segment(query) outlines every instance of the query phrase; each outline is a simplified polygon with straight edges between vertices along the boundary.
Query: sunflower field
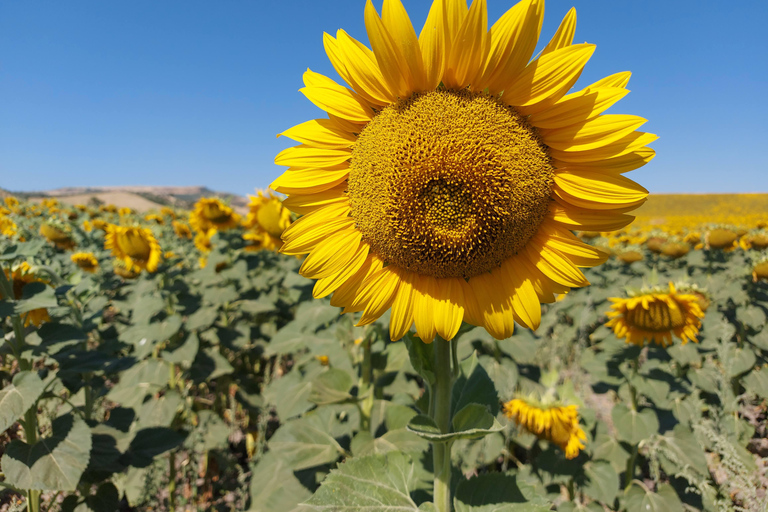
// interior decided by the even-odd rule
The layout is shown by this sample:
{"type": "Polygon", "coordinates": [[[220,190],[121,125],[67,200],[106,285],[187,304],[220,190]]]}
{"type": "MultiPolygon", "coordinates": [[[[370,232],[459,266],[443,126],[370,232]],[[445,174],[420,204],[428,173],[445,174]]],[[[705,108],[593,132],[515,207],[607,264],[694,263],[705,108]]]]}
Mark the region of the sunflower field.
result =
{"type": "Polygon", "coordinates": [[[667,220],[649,214],[632,224],[649,191],[625,175],[654,159],[656,135],[638,130],[648,120],[634,115],[603,113],[628,94],[629,72],[614,73],[580,89],[575,86],[596,45],[575,42],[576,9],[568,11],[549,42],[539,41],[545,2],[522,0],[489,27],[485,1],[435,0],[418,36],[400,0],[385,0],[380,14],[369,0],[363,13],[370,47],[341,30],[323,36],[325,51],[343,83],[307,69],[301,91],[324,114],[279,133],[297,143],[274,158],[285,170],[271,185],[240,212],[217,197],[201,197],[190,210],[166,207],[145,213],[111,204],[63,204],[49,196],[39,204],[7,196],[0,207],[0,316],[4,337],[0,354],[0,512],[229,511],[499,512],[582,511],[768,511],[768,215],[749,203],[736,210],[713,196],[711,210],[688,212],[681,201],[667,220]]]}

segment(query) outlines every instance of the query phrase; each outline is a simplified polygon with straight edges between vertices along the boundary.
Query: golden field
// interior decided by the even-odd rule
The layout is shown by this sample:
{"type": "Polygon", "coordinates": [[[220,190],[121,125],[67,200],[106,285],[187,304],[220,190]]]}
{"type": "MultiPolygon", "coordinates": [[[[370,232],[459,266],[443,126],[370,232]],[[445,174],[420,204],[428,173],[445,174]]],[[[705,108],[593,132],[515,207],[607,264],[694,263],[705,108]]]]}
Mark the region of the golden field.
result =
{"type": "Polygon", "coordinates": [[[761,221],[768,221],[768,194],[764,193],[745,194],[651,194],[646,203],[634,212],[636,219],[632,226],[667,226],[675,229],[690,228],[703,224],[730,224],[740,226],[750,227],[761,221]]]}

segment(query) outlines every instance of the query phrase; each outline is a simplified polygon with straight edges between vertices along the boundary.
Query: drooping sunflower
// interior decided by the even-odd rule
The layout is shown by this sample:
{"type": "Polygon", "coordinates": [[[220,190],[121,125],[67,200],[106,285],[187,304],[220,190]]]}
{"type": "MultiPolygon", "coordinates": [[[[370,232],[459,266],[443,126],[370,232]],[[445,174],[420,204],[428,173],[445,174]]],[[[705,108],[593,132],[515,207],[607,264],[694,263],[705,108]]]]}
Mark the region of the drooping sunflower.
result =
{"type": "Polygon", "coordinates": [[[264,249],[275,251],[280,249],[282,245],[281,235],[292,222],[291,213],[284,205],[282,201],[269,190],[266,194],[262,191],[257,191],[257,196],[250,196],[249,212],[242,225],[249,231],[242,235],[244,239],[250,241],[251,250],[264,249]]]}
{"type": "Polygon", "coordinates": [[[152,273],[156,271],[162,257],[162,251],[159,244],[150,229],[134,226],[130,227],[111,225],[107,225],[104,248],[111,251],[116,259],[121,260],[130,269],[136,267],[152,273]]]}
{"type": "Polygon", "coordinates": [[[579,425],[578,407],[574,405],[564,405],[559,403],[545,404],[529,398],[516,398],[504,404],[504,412],[507,417],[513,420],[524,429],[540,438],[554,443],[564,451],[567,459],[572,459],[578,456],[580,450],[585,448],[584,442],[587,436],[579,425]]]}
{"type": "Polygon", "coordinates": [[[71,261],[77,265],[81,269],[86,272],[90,273],[94,273],[98,270],[99,264],[93,253],[89,252],[79,252],[71,255],[71,261]]]}
{"type": "MultiPolygon", "coordinates": [[[[40,277],[28,262],[23,262],[13,266],[10,271],[6,268],[4,271],[6,278],[12,281],[14,299],[19,300],[23,298],[24,287],[29,284],[37,282],[49,284],[47,280],[40,277]]],[[[23,315],[24,326],[34,325],[39,327],[42,323],[51,320],[46,308],[38,308],[25,313],[23,315]]],[[[5,298],[0,288],[0,299],[5,298]]]]}
{"type": "Polygon", "coordinates": [[[173,220],[172,225],[175,233],[179,238],[190,239],[192,238],[192,233],[189,226],[185,223],[177,220],[173,220]]]}
{"type": "Polygon", "coordinates": [[[684,344],[690,341],[697,341],[696,337],[701,326],[701,320],[704,316],[698,297],[691,293],[678,293],[673,283],[669,283],[669,290],[659,288],[639,291],[627,298],[610,298],[613,304],[607,314],[610,319],[605,326],[612,327],[617,338],[624,338],[626,342],[640,346],[651,342],[664,347],[672,344],[673,336],[679,338],[684,344]]]}
{"type": "Polygon", "coordinates": [[[190,214],[190,225],[195,231],[204,232],[213,229],[220,231],[230,229],[237,226],[240,221],[240,217],[233,209],[217,198],[201,198],[195,203],[193,211],[190,214]]]}
{"type": "Polygon", "coordinates": [[[52,219],[43,223],[40,228],[40,234],[44,236],[48,241],[52,243],[58,248],[64,250],[72,250],[76,245],[72,237],[71,228],[67,225],[57,220],[52,219]]]}
{"type": "Polygon", "coordinates": [[[351,311],[364,311],[359,325],[369,324],[391,307],[390,336],[399,340],[414,324],[419,338],[430,343],[436,334],[450,340],[464,321],[483,327],[497,339],[512,335],[514,322],[535,329],[540,323],[540,302],[552,302],[556,294],[589,284],[579,268],[602,264],[608,255],[576,239],[571,230],[611,231],[626,226],[634,218],[625,214],[645,202],[648,191],[622,175],[649,162],[655,153],[647,145],[658,137],[635,130],[647,120],[636,116],[602,114],[627,93],[628,72],[615,74],[567,95],[596,47],[590,44],[573,44],[576,14],[572,8],[540,55],[531,61],[541,28],[544,1],[524,0],[513,7],[488,30],[485,0],[475,0],[469,9],[463,0],[434,0],[422,32],[418,37],[400,0],[385,0],[381,17],[369,0],[365,9],[365,22],[372,51],[342,30],[324,37],[325,48],[333,66],[350,88],[308,69],[301,92],[329,117],[308,121],[281,133],[301,144],[282,151],[274,161],[289,168],[271,187],[289,196],[284,204],[303,216],[283,233],[284,254],[307,254],[300,274],[317,280],[314,297],[333,295],[331,303],[351,311]]]}

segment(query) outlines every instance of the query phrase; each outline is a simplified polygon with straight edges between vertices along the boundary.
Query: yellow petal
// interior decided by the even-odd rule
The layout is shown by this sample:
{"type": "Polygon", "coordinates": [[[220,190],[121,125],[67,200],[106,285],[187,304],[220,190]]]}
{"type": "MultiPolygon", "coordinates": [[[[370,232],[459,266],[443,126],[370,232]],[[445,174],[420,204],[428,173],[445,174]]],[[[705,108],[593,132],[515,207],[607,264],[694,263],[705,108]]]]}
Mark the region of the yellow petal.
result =
{"type": "Polygon", "coordinates": [[[586,165],[587,162],[596,162],[605,159],[610,159],[626,155],[630,153],[634,152],[656,140],[658,136],[649,133],[639,132],[633,132],[618,140],[604,146],[598,148],[579,151],[564,151],[553,148],[550,148],[550,154],[553,159],[562,162],[566,162],[570,164],[582,164],[586,165]]]}
{"type": "Polygon", "coordinates": [[[582,209],[567,203],[562,203],[558,201],[553,201],[550,206],[549,215],[553,221],[571,230],[608,231],[612,231],[620,229],[628,225],[633,221],[635,217],[621,213],[617,213],[611,210],[596,211],[589,209],[582,209]]]}
{"type": "Polygon", "coordinates": [[[324,238],[307,256],[300,268],[300,274],[306,277],[316,279],[330,276],[340,271],[356,254],[362,239],[362,233],[355,228],[344,231],[340,231],[324,238]]]}
{"type": "Polygon", "coordinates": [[[521,114],[528,115],[540,111],[559,100],[574,84],[580,75],[585,65],[595,50],[595,45],[585,43],[570,46],[553,51],[530,63],[521,74],[503,91],[502,100],[507,104],[517,107],[521,114]]]}
{"type": "Polygon", "coordinates": [[[308,70],[304,75],[305,87],[300,90],[312,103],[329,113],[353,122],[368,122],[373,116],[373,111],[370,107],[359,95],[328,78],[308,70]]]}
{"type": "Polygon", "coordinates": [[[291,224],[288,228],[284,230],[282,236],[283,240],[291,240],[306,230],[312,227],[321,225],[334,220],[347,218],[351,208],[350,208],[348,201],[344,203],[329,205],[319,209],[309,214],[304,216],[291,224]]]}
{"type": "Polygon", "coordinates": [[[478,306],[477,299],[474,291],[467,281],[460,279],[459,282],[462,287],[464,302],[464,321],[476,326],[483,326],[483,320],[482,313],[478,306]]]}
{"type": "Polygon", "coordinates": [[[496,339],[504,339],[510,337],[514,330],[514,311],[510,295],[504,291],[503,283],[508,281],[506,274],[499,268],[490,273],[484,273],[473,277],[469,280],[469,284],[473,291],[477,301],[477,306],[482,318],[485,329],[496,339]]]}
{"type": "Polygon", "coordinates": [[[308,253],[328,237],[342,231],[347,231],[355,226],[355,221],[350,217],[339,217],[320,223],[309,225],[299,226],[303,229],[297,230],[293,230],[287,235],[283,235],[284,243],[280,249],[280,253],[291,255],[299,255],[308,253]]]}
{"type": "Polygon", "coordinates": [[[299,170],[288,169],[269,186],[277,192],[287,194],[301,193],[307,194],[324,191],[332,188],[347,180],[349,173],[348,165],[345,164],[334,169],[297,169],[299,170]]]}
{"type": "Polygon", "coordinates": [[[399,274],[390,267],[385,267],[368,277],[364,283],[362,288],[353,305],[364,305],[364,312],[356,326],[368,325],[377,319],[390,308],[396,296],[400,280],[399,274]]]}
{"type": "Polygon", "coordinates": [[[434,321],[435,303],[434,297],[437,291],[437,285],[436,278],[430,276],[414,274],[415,278],[413,281],[414,291],[414,320],[417,334],[424,343],[431,343],[437,333],[434,321]]]}
{"type": "Polygon", "coordinates": [[[539,228],[539,233],[546,234],[546,241],[544,242],[546,246],[557,251],[566,256],[578,267],[593,267],[603,263],[608,259],[609,254],[596,247],[586,244],[576,237],[568,230],[558,226],[553,223],[545,221],[539,228]]]}
{"type": "Polygon", "coordinates": [[[379,105],[385,105],[396,101],[396,97],[389,89],[379,67],[374,54],[361,43],[340,29],[337,33],[337,45],[341,53],[339,58],[344,64],[350,79],[354,84],[354,89],[373,103],[379,105]]]}
{"type": "Polygon", "coordinates": [[[448,31],[446,13],[442,0],[434,0],[423,28],[419,36],[419,44],[423,59],[425,78],[425,89],[429,90],[436,89],[441,81],[447,61],[448,45],[448,31]]]}
{"type": "Polygon", "coordinates": [[[412,91],[408,88],[411,78],[404,57],[400,51],[397,43],[387,29],[370,0],[367,0],[365,9],[364,18],[369,40],[383,76],[391,91],[396,95],[404,98],[409,96],[412,91]]]}
{"type": "Polygon", "coordinates": [[[318,148],[331,149],[338,149],[349,148],[356,138],[352,133],[342,131],[338,129],[337,125],[328,119],[316,119],[302,123],[282,132],[278,136],[284,136],[306,145],[318,148]]]}
{"type": "Polygon", "coordinates": [[[507,292],[511,294],[512,305],[520,324],[530,329],[534,330],[538,328],[541,318],[541,309],[537,294],[530,276],[526,273],[524,268],[516,261],[525,257],[518,255],[516,257],[510,258],[502,263],[502,270],[506,272],[512,287],[507,292]]]}
{"type": "Polygon", "coordinates": [[[382,11],[382,21],[387,30],[392,37],[408,69],[408,88],[413,92],[421,92],[427,89],[425,71],[419,42],[412,24],[405,9],[400,0],[384,0],[382,11]]]}
{"type": "Polygon", "coordinates": [[[490,48],[481,83],[493,94],[499,93],[515,81],[525,68],[534,52],[543,22],[544,2],[539,0],[523,0],[507,11],[492,27],[490,31],[490,48]]]}
{"type": "Polygon", "coordinates": [[[551,129],[562,128],[584,122],[597,116],[625,96],[629,91],[622,88],[599,88],[592,91],[575,93],[567,95],[547,109],[530,116],[529,123],[534,126],[544,129],[551,129]]]}
{"type": "Polygon", "coordinates": [[[529,242],[524,249],[530,261],[547,277],[555,282],[568,287],[579,287],[589,285],[589,282],[580,270],[564,256],[558,252],[547,247],[534,237],[529,242]]]}
{"type": "Polygon", "coordinates": [[[612,174],[620,174],[634,170],[644,165],[650,161],[655,157],[655,150],[648,147],[642,147],[613,158],[600,159],[596,160],[584,160],[577,163],[572,163],[557,159],[553,159],[553,165],[557,168],[572,170],[576,172],[588,171],[612,174]]]}
{"type": "Polygon", "coordinates": [[[433,318],[437,334],[445,340],[451,340],[457,333],[461,325],[464,314],[464,304],[463,289],[458,278],[443,278],[441,279],[436,279],[437,286],[435,290],[434,303],[435,309],[433,314],[433,318]]]}
{"type": "Polygon", "coordinates": [[[634,208],[645,202],[648,194],[647,190],[633,181],[622,176],[597,173],[591,173],[581,172],[577,174],[559,170],[555,174],[553,191],[567,203],[584,208],[599,210],[606,210],[620,208],[634,208]]]}
{"type": "Polygon", "coordinates": [[[549,129],[543,129],[539,131],[545,144],[551,148],[569,152],[582,151],[603,147],[628,135],[648,121],[638,116],[615,114],[608,114],[599,116],[581,123],[561,128],[549,129]]]}
{"type": "Polygon", "coordinates": [[[454,37],[445,75],[442,80],[447,88],[461,88],[470,84],[475,85],[476,79],[482,71],[482,65],[485,61],[489,50],[490,42],[487,31],[487,9],[485,0],[474,0],[458,31],[454,37]]]}
{"type": "Polygon", "coordinates": [[[336,166],[348,161],[351,156],[351,150],[347,149],[330,149],[316,148],[304,145],[286,148],[275,157],[275,164],[299,169],[307,169],[311,168],[316,169],[336,166]]]}
{"type": "Polygon", "coordinates": [[[374,254],[369,253],[363,265],[334,292],[330,302],[333,307],[345,307],[343,313],[362,311],[363,305],[353,308],[352,305],[360,290],[366,278],[379,270],[383,267],[383,261],[374,254]]]}
{"type": "Polygon", "coordinates": [[[573,43],[576,25],[576,11],[573,6],[568,12],[562,21],[558,29],[546,47],[542,50],[541,55],[544,55],[561,48],[569,46],[573,43]]]}
{"type": "Polygon", "coordinates": [[[326,277],[318,279],[315,283],[313,290],[313,297],[317,299],[324,297],[335,291],[345,283],[360,270],[366,261],[371,247],[366,243],[361,243],[352,259],[336,274],[326,277]]]}
{"type": "Polygon", "coordinates": [[[389,328],[390,332],[390,340],[395,341],[401,339],[410,329],[414,321],[414,293],[413,286],[411,282],[412,278],[411,273],[407,271],[401,271],[401,280],[396,297],[393,302],[391,309],[389,328]]]}
{"type": "Polygon", "coordinates": [[[588,90],[592,90],[600,88],[611,87],[625,88],[627,85],[631,76],[631,72],[626,71],[614,74],[597,81],[586,88],[588,90]]]}
{"type": "Polygon", "coordinates": [[[282,204],[291,211],[301,215],[305,215],[325,206],[332,204],[344,203],[348,201],[345,192],[347,187],[346,183],[342,183],[330,189],[315,193],[309,194],[293,194],[285,199],[282,204]]]}

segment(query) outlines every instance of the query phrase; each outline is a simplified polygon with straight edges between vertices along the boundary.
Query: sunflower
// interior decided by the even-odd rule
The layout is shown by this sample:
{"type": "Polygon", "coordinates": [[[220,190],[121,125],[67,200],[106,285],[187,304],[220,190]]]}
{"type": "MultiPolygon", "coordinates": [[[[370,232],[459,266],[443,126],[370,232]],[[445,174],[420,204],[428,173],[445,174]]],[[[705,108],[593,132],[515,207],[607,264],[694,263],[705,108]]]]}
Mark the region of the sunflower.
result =
{"type": "Polygon", "coordinates": [[[281,200],[270,191],[266,194],[262,191],[257,191],[258,196],[250,196],[249,212],[242,226],[251,231],[243,235],[244,239],[253,242],[245,248],[251,247],[251,250],[264,249],[278,251],[282,245],[281,235],[291,223],[291,213],[283,204],[281,200]]]}
{"type": "Polygon", "coordinates": [[[760,260],[753,266],[752,273],[753,281],[756,282],[762,280],[768,282],[768,255],[760,260]]]}
{"type": "Polygon", "coordinates": [[[174,231],[179,238],[190,239],[192,238],[192,234],[189,226],[185,223],[177,220],[173,220],[172,224],[174,231]]]}
{"type": "Polygon", "coordinates": [[[144,217],[145,221],[149,222],[153,222],[158,225],[164,225],[165,221],[162,216],[161,216],[157,214],[149,214],[144,217]]]}
{"type": "Polygon", "coordinates": [[[14,211],[19,207],[20,203],[20,202],[16,197],[10,196],[8,196],[4,198],[4,202],[7,207],[13,211],[14,211]]]}
{"type": "Polygon", "coordinates": [[[210,229],[206,231],[201,231],[196,234],[194,240],[194,245],[199,251],[203,253],[209,253],[212,249],[211,237],[216,234],[216,229],[210,229]]]}
{"type": "Polygon", "coordinates": [[[634,218],[626,214],[646,201],[647,191],[621,174],[646,164],[655,154],[647,145],[657,136],[635,130],[646,121],[642,117],[601,114],[625,95],[630,73],[615,74],[568,95],[595,48],[592,44],[574,44],[575,10],[569,11],[550,43],[529,63],[537,44],[543,13],[543,0],[522,0],[488,30],[485,1],[476,0],[469,9],[461,0],[435,0],[418,38],[400,0],[386,0],[381,18],[369,0],[364,16],[372,51],[340,29],[335,36],[324,34],[325,49],[334,67],[351,89],[309,70],[304,74],[304,96],[329,114],[327,118],[308,121],[281,133],[301,144],[282,151],[274,161],[289,168],[271,187],[289,196],[284,204],[303,216],[283,233],[284,254],[307,254],[300,274],[317,280],[314,297],[333,296],[330,302],[347,312],[364,311],[359,325],[369,324],[391,308],[390,336],[399,340],[414,324],[421,340],[431,342],[436,334],[451,340],[463,321],[483,327],[499,340],[511,336],[515,322],[534,329],[540,324],[540,302],[552,302],[558,293],[589,284],[579,268],[604,263],[607,254],[580,241],[570,230],[610,231],[626,226],[634,218]]]}
{"type": "Polygon", "coordinates": [[[768,248],[768,233],[764,232],[760,232],[756,233],[743,236],[740,238],[738,243],[741,248],[746,251],[751,249],[762,250],[768,248]]]}
{"type": "Polygon", "coordinates": [[[46,239],[60,249],[67,250],[74,248],[76,244],[72,238],[71,229],[68,225],[56,220],[50,220],[41,224],[40,232],[46,239]]]}
{"type": "Polygon", "coordinates": [[[661,246],[660,253],[674,260],[681,258],[688,254],[690,250],[690,246],[687,244],[674,241],[668,241],[661,246]]]}
{"type": "Polygon", "coordinates": [[[95,273],[99,266],[98,260],[95,257],[92,252],[79,252],[71,255],[72,262],[76,264],[79,268],[87,272],[91,273],[95,273]]]}
{"type": "Polygon", "coordinates": [[[737,248],[737,241],[739,237],[737,233],[730,229],[724,228],[715,228],[706,233],[705,244],[708,249],[719,249],[728,252],[737,248]]]}
{"type": "Polygon", "coordinates": [[[134,213],[133,209],[132,209],[128,207],[122,207],[117,210],[118,214],[120,217],[124,217],[132,215],[134,213]]]}
{"type": "Polygon", "coordinates": [[[552,442],[560,447],[565,453],[567,459],[572,459],[578,456],[580,450],[584,450],[585,446],[582,441],[586,441],[586,435],[579,425],[578,407],[574,405],[563,405],[558,403],[544,404],[530,398],[516,398],[504,404],[504,412],[507,417],[513,420],[524,429],[542,439],[552,442]]]}
{"type": "Polygon", "coordinates": [[[193,210],[190,214],[190,225],[195,231],[202,232],[214,229],[221,231],[236,227],[240,221],[240,216],[218,198],[200,198],[194,206],[193,210]]]}
{"type": "Polygon", "coordinates": [[[14,221],[10,218],[4,215],[0,215],[0,234],[6,237],[12,237],[17,234],[18,228],[14,221]]]}
{"type": "MultiPolygon", "coordinates": [[[[12,280],[14,299],[19,300],[23,298],[24,287],[28,284],[38,282],[48,284],[47,281],[39,277],[31,266],[27,262],[23,262],[13,266],[10,272],[5,268],[4,272],[7,280],[12,280]]],[[[25,313],[23,317],[25,327],[31,325],[39,326],[44,322],[50,321],[50,318],[47,309],[43,308],[38,308],[25,313]]],[[[5,298],[0,288],[0,299],[5,298]]]]}
{"type": "Polygon", "coordinates": [[[643,254],[637,250],[624,250],[626,251],[617,252],[616,257],[621,261],[626,264],[636,263],[634,262],[642,261],[644,258],[643,254]]]}
{"type": "Polygon", "coordinates": [[[696,337],[701,326],[701,320],[704,316],[698,297],[691,293],[678,293],[673,283],[669,283],[669,290],[656,289],[640,291],[625,299],[619,298],[611,298],[613,305],[607,314],[610,319],[606,324],[607,327],[612,327],[616,336],[620,338],[625,338],[627,343],[643,346],[645,342],[653,342],[664,347],[672,344],[673,336],[680,338],[684,344],[690,340],[696,342],[696,337]]]}
{"type": "Polygon", "coordinates": [[[151,230],[135,226],[131,227],[118,226],[110,224],[106,228],[105,249],[111,250],[114,257],[124,263],[127,268],[131,269],[135,267],[146,270],[151,273],[156,271],[162,256],[162,251],[151,230]]]}
{"type": "Polygon", "coordinates": [[[131,280],[136,278],[141,274],[141,269],[133,265],[127,265],[124,260],[120,259],[116,259],[112,261],[113,265],[113,269],[114,273],[124,279],[131,280]]]}
{"type": "Polygon", "coordinates": [[[82,229],[86,232],[90,232],[92,231],[94,227],[92,222],[88,220],[85,220],[82,225],[82,229]]]}

